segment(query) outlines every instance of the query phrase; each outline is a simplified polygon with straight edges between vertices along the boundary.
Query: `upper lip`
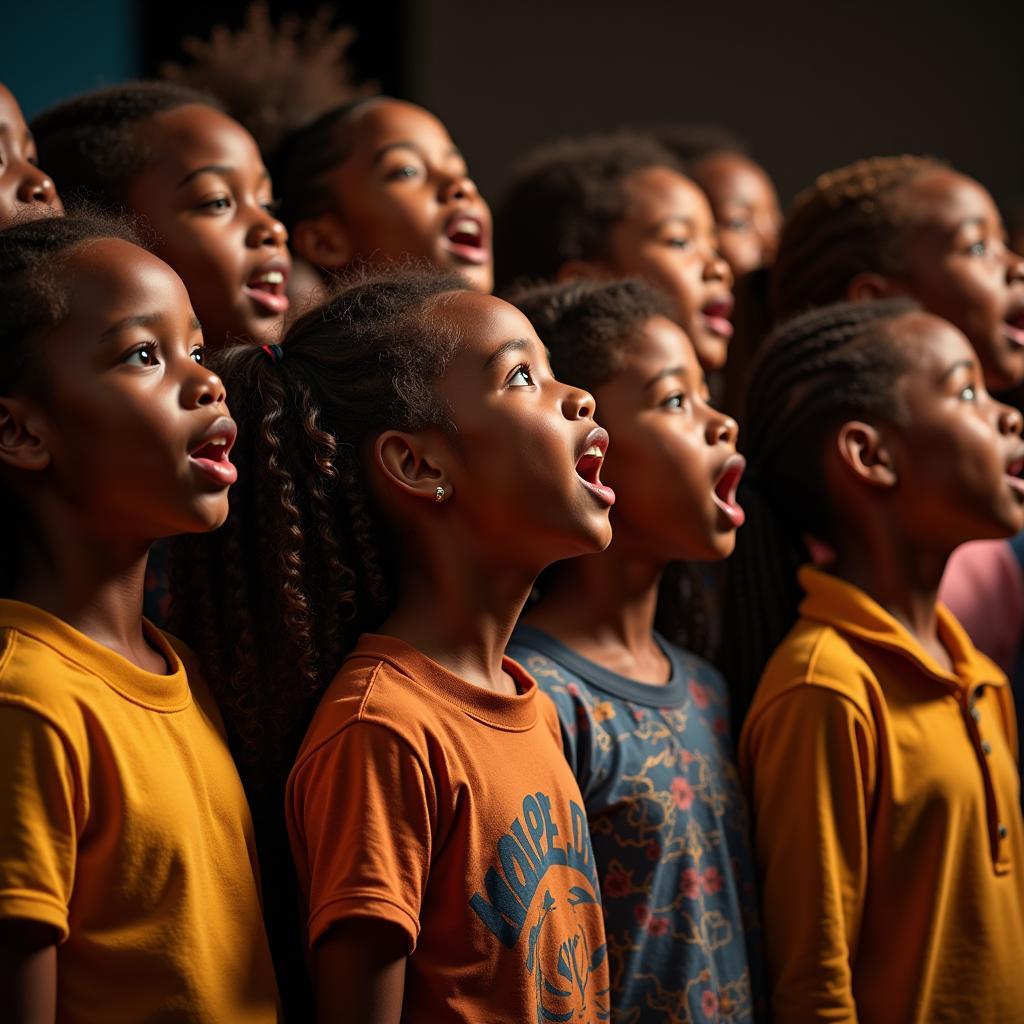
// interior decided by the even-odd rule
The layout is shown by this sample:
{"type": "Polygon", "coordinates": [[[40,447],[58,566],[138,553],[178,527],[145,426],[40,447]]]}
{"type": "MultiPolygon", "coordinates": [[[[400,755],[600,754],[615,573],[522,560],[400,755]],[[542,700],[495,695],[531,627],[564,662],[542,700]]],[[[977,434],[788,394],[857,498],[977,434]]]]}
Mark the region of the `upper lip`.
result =
{"type": "Polygon", "coordinates": [[[248,286],[253,280],[261,278],[270,273],[280,273],[283,279],[282,283],[286,285],[289,279],[291,266],[289,258],[278,256],[271,260],[261,264],[253,269],[247,277],[244,283],[248,286]]]}
{"type": "Polygon", "coordinates": [[[1024,473],[1024,443],[1015,449],[1013,454],[1006,464],[1006,473],[1012,476],[1019,477],[1024,473]]]}
{"type": "Polygon", "coordinates": [[[705,315],[718,317],[722,317],[728,319],[732,315],[734,307],[734,300],[730,295],[726,295],[709,300],[701,308],[701,312],[705,315]]]}
{"type": "Polygon", "coordinates": [[[218,415],[206,428],[199,437],[190,442],[188,453],[191,458],[208,445],[219,442],[223,443],[223,453],[226,457],[230,452],[235,442],[237,435],[237,428],[233,419],[225,415],[218,415]]]}
{"type": "Polygon", "coordinates": [[[488,240],[488,227],[483,217],[473,211],[465,209],[458,209],[445,220],[443,231],[445,237],[451,240],[453,235],[459,233],[460,222],[467,222],[473,226],[469,230],[469,234],[475,229],[478,243],[481,248],[486,247],[488,240]]]}
{"type": "Polygon", "coordinates": [[[745,470],[746,465],[746,461],[743,455],[735,451],[731,453],[721,462],[713,476],[713,489],[723,478],[728,473],[737,469],[741,471],[745,470]]]}
{"type": "Polygon", "coordinates": [[[609,442],[609,436],[606,430],[600,427],[595,427],[586,436],[582,444],[577,453],[575,463],[578,463],[591,447],[596,447],[600,450],[602,459],[605,456],[609,442]]]}
{"type": "Polygon", "coordinates": [[[1024,328],[1024,299],[1010,306],[1004,317],[1004,321],[1020,328],[1024,328]]]}

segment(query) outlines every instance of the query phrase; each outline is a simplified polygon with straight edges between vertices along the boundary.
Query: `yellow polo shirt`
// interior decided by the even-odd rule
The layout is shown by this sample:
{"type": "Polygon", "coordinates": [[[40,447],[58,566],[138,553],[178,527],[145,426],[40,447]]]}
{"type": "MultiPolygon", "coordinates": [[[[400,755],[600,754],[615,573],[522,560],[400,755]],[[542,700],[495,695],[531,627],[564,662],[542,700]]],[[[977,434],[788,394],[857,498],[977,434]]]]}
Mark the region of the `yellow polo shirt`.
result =
{"type": "Polygon", "coordinates": [[[97,1022],[186,1021],[205,1024],[271,1024],[278,1019],[277,991],[260,909],[252,828],[245,796],[224,739],[220,716],[186,649],[146,623],[148,640],[167,662],[169,674],[148,673],[54,617],[28,604],[0,599],[0,920],[24,919],[51,925],[57,943],[57,1019],[62,1022],[97,1022]]]}
{"type": "Polygon", "coordinates": [[[938,634],[954,665],[953,673],[943,670],[894,618],[858,588],[807,566],[798,577],[806,593],[797,623],[766,666],[740,739],[740,767],[752,804],[763,907],[763,929],[774,1019],[782,1023],[867,1021],[871,1024],[1012,1024],[1024,1021],[1024,828],[1020,814],[1015,720],[1011,693],[1002,672],[974,647],[952,615],[939,605],[938,634]]]}

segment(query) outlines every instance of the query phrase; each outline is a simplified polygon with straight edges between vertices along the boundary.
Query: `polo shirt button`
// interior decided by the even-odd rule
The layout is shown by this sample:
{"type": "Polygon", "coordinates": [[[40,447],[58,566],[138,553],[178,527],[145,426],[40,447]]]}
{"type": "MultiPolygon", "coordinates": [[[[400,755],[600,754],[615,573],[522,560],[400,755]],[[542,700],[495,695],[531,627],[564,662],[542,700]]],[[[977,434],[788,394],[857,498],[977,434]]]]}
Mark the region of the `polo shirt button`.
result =
{"type": "Polygon", "coordinates": [[[981,715],[980,710],[976,707],[971,707],[970,712],[971,716],[975,722],[979,722],[981,715]]]}
{"type": "Polygon", "coordinates": [[[1006,825],[1002,823],[999,823],[997,830],[998,835],[1000,839],[1006,839],[1008,835],[1008,829],[1006,825]]]}
{"type": "Polygon", "coordinates": [[[990,755],[992,751],[991,744],[986,740],[982,740],[981,745],[982,752],[986,755],[990,755]]]}

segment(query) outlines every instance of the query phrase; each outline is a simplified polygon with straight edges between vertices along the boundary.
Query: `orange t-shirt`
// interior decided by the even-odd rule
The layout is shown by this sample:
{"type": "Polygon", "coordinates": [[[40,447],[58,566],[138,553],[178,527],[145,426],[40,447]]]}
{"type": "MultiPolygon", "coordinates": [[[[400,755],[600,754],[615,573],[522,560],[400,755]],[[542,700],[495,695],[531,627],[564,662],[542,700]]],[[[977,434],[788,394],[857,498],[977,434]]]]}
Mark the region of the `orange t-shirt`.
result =
{"type": "Polygon", "coordinates": [[[506,658],[504,667],[517,683],[517,696],[497,694],[460,679],[398,639],[367,634],[341,668],[321,702],[289,778],[286,807],[290,837],[300,882],[308,904],[308,938],[311,947],[343,917],[386,918],[406,931],[409,951],[403,1021],[414,1022],[568,1019],[579,1022],[608,1019],[609,983],[600,894],[582,798],[562,751],[556,709],[521,667],[506,658]]]}

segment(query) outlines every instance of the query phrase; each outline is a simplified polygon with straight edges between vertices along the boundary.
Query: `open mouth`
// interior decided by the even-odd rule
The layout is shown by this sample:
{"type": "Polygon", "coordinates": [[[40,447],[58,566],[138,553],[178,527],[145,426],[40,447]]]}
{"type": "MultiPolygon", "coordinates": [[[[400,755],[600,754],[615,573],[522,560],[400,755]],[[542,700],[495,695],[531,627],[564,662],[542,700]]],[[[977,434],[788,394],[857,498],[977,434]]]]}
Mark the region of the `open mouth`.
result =
{"type": "Polygon", "coordinates": [[[732,338],[734,329],[730,319],[733,312],[734,304],[732,298],[716,300],[708,303],[701,308],[701,319],[706,329],[712,333],[727,340],[732,338]]]}
{"type": "Polygon", "coordinates": [[[583,453],[578,458],[575,465],[575,471],[586,487],[606,505],[611,506],[615,501],[615,491],[600,482],[600,471],[608,446],[608,433],[600,428],[596,428],[587,437],[583,453]]]}
{"type": "Polygon", "coordinates": [[[1004,322],[1003,326],[1005,334],[1013,344],[1019,347],[1024,347],[1024,306],[1008,314],[1004,322]]]}
{"type": "Polygon", "coordinates": [[[1005,475],[1006,481],[1015,492],[1020,500],[1024,501],[1024,452],[1019,452],[1016,458],[1007,465],[1005,475]]]}
{"type": "Polygon", "coordinates": [[[237,469],[231,462],[229,456],[237,435],[237,429],[233,420],[228,417],[219,417],[204,433],[201,439],[189,452],[190,463],[205,475],[221,485],[229,486],[237,480],[237,469]]]}
{"type": "Polygon", "coordinates": [[[741,527],[745,520],[745,512],[736,500],[739,484],[746,466],[744,457],[736,453],[728,458],[715,481],[712,490],[712,499],[722,514],[733,528],[741,527]]]}
{"type": "Polygon", "coordinates": [[[450,217],[445,226],[444,233],[448,251],[462,261],[480,265],[489,262],[490,258],[487,248],[485,225],[480,218],[472,214],[460,212],[450,217]]]}
{"type": "Polygon", "coordinates": [[[271,263],[255,271],[244,285],[243,292],[261,309],[272,315],[280,315],[288,311],[290,303],[286,291],[290,268],[284,263],[271,263]]]}

